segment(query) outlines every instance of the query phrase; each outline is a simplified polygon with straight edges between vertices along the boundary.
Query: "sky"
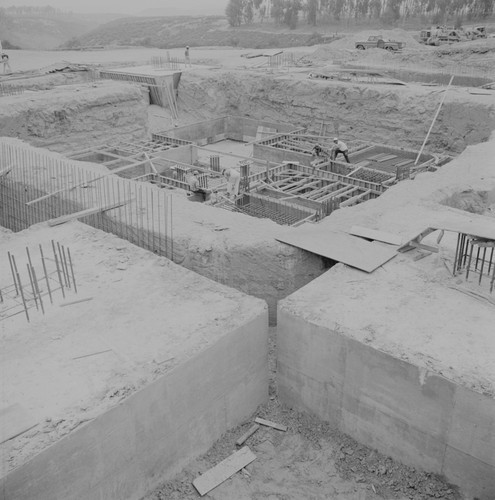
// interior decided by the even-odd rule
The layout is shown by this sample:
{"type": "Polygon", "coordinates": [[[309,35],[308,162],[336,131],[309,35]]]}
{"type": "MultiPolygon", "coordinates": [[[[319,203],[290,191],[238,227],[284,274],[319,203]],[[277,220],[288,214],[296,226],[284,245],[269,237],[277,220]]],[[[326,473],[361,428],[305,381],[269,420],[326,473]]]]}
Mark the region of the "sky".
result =
{"type": "Polygon", "coordinates": [[[0,6],[3,7],[28,5],[35,6],[42,6],[49,5],[62,10],[87,13],[91,12],[133,14],[138,14],[147,9],[170,9],[171,15],[179,11],[187,11],[191,14],[224,14],[228,0],[0,0],[0,6]]]}

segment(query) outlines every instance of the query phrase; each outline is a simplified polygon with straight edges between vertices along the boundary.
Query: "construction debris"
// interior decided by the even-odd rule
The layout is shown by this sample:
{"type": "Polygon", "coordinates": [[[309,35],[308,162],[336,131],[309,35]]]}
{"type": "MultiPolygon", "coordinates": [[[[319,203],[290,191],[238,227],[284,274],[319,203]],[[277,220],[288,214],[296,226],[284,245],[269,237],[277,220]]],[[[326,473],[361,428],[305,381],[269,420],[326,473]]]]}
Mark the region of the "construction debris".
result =
{"type": "Polygon", "coordinates": [[[193,485],[201,496],[203,496],[255,460],[256,456],[252,453],[250,449],[246,446],[235,452],[230,456],[194,480],[193,485]]]}
{"type": "Polygon", "coordinates": [[[236,445],[240,446],[244,444],[244,442],[256,432],[260,427],[260,425],[256,424],[255,424],[244,434],[236,441],[236,445]]]}
{"type": "Polygon", "coordinates": [[[259,417],[258,416],[255,420],[256,423],[269,427],[285,432],[287,431],[287,426],[275,423],[268,420],[263,419],[259,417]]]}

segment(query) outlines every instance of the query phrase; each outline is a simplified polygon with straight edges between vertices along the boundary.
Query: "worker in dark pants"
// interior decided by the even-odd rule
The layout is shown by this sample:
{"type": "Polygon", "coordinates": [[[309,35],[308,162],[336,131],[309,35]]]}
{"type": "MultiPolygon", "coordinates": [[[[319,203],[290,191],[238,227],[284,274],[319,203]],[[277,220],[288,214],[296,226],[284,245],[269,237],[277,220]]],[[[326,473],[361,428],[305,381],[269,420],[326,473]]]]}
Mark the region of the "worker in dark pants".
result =
{"type": "Polygon", "coordinates": [[[350,163],[348,155],[348,148],[346,144],[338,139],[339,138],[334,138],[333,143],[334,141],[334,146],[332,150],[332,159],[336,159],[336,158],[339,153],[343,155],[347,163],[350,163]]]}

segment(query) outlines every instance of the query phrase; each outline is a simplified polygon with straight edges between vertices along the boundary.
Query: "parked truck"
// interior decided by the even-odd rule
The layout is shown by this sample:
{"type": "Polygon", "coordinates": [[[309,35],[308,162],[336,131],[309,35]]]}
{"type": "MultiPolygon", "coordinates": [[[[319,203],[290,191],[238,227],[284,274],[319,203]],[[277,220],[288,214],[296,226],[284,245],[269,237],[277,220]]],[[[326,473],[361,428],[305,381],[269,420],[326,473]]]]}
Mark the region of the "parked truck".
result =
{"type": "Polygon", "coordinates": [[[362,50],[373,48],[380,48],[391,51],[396,51],[400,50],[404,48],[406,44],[403,42],[385,39],[380,34],[375,36],[369,36],[368,41],[361,41],[355,42],[355,48],[362,50]]]}

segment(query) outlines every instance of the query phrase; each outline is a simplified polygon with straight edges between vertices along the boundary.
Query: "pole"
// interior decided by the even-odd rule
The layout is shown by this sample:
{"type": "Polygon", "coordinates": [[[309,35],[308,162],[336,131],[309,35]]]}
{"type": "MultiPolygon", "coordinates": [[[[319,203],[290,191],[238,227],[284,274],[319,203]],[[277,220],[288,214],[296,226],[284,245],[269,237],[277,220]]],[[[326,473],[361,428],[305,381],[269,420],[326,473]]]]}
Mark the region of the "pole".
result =
{"type": "Polygon", "coordinates": [[[417,164],[425,146],[434,125],[441,109],[446,96],[454,78],[454,75],[452,75],[448,85],[445,91],[441,101],[437,110],[434,117],[424,141],[415,161],[414,165],[418,165],[417,164]]]}

